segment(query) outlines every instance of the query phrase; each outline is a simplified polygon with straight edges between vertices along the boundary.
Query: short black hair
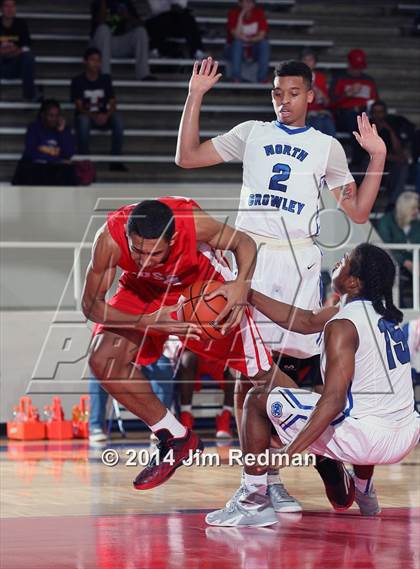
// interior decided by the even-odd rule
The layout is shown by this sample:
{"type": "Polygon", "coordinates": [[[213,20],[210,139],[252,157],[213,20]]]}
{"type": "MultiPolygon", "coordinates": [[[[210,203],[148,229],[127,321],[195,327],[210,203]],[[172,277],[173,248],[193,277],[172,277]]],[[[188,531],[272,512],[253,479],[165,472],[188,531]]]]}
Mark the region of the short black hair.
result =
{"type": "Polygon", "coordinates": [[[133,209],[129,217],[127,224],[127,230],[128,234],[134,233],[146,239],[157,239],[163,236],[166,240],[170,241],[175,232],[175,220],[172,209],[162,202],[157,200],[146,200],[137,204],[133,209]]]}
{"type": "Polygon", "coordinates": [[[88,47],[85,51],[83,57],[84,61],[87,61],[90,56],[95,55],[100,55],[98,56],[102,57],[101,51],[98,48],[94,47],[88,47]]]}
{"type": "Polygon", "coordinates": [[[385,112],[387,112],[387,104],[382,100],[376,100],[371,104],[370,111],[372,111],[375,106],[380,106],[384,108],[385,112]]]}
{"type": "Polygon", "coordinates": [[[381,315],[387,320],[400,323],[403,319],[403,313],[393,304],[393,288],[396,272],[394,262],[388,253],[379,247],[368,243],[362,243],[355,248],[351,258],[350,271],[350,275],[358,277],[361,280],[362,286],[361,296],[365,299],[370,300],[376,312],[381,315]]]}
{"type": "Polygon", "coordinates": [[[274,77],[278,77],[295,76],[302,77],[304,81],[307,85],[310,90],[312,87],[312,71],[306,64],[301,61],[293,60],[287,60],[279,63],[274,72],[274,77]]]}
{"type": "Polygon", "coordinates": [[[52,108],[56,108],[61,111],[61,107],[59,102],[55,99],[50,98],[52,99],[44,99],[39,110],[39,115],[40,115],[48,111],[52,108]]]}

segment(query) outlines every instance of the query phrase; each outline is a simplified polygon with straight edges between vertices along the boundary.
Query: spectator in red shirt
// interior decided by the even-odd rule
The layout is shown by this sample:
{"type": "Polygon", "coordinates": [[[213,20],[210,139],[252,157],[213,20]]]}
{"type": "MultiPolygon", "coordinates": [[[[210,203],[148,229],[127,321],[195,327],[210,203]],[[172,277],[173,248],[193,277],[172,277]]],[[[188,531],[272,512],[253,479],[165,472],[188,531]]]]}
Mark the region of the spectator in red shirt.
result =
{"type": "Polygon", "coordinates": [[[255,0],[239,0],[239,6],[230,10],[228,16],[227,28],[228,34],[225,58],[230,62],[231,69],[230,74],[233,81],[240,82],[244,80],[241,75],[242,61],[254,61],[258,62],[257,80],[262,83],[267,81],[270,52],[269,42],[266,38],[268,30],[268,26],[265,14],[263,8],[255,6],[255,0]]]}
{"type": "Polygon", "coordinates": [[[302,60],[312,71],[312,89],[314,93],[314,101],[308,105],[308,112],[306,121],[307,125],[311,126],[327,135],[336,136],[335,122],[329,109],[330,102],[326,75],[323,72],[316,70],[317,58],[316,53],[309,49],[302,51],[302,60]]]}
{"type": "Polygon", "coordinates": [[[342,75],[338,76],[331,88],[334,109],[336,110],[336,121],[338,129],[351,133],[357,130],[357,122],[356,117],[366,110],[368,102],[379,99],[375,82],[373,78],[363,72],[367,65],[365,52],[361,49],[353,49],[347,54],[348,62],[348,70],[342,75]]]}

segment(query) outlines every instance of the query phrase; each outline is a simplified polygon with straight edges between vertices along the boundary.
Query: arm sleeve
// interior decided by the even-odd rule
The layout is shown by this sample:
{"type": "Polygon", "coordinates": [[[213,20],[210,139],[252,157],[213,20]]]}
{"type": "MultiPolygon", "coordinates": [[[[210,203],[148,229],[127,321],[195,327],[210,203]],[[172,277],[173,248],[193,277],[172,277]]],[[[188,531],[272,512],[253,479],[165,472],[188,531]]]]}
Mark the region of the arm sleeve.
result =
{"type": "Polygon", "coordinates": [[[333,138],[330,148],[326,169],[325,179],[328,187],[330,190],[355,181],[349,170],[346,156],[343,148],[337,139],[333,138]]]}
{"type": "Polygon", "coordinates": [[[211,139],[216,150],[222,159],[226,162],[233,160],[243,160],[244,153],[247,139],[256,121],[247,121],[237,125],[226,133],[211,139]]]}

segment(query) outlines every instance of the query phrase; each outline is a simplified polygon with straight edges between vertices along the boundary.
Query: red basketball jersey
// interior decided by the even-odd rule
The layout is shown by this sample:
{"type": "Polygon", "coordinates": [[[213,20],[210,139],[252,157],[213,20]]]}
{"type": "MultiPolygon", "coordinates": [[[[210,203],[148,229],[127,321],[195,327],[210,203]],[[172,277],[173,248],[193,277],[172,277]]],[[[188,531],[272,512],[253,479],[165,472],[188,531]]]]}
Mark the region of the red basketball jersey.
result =
{"type": "Polygon", "coordinates": [[[194,200],[180,197],[164,197],[157,200],[169,206],[174,213],[176,235],[174,243],[171,247],[167,260],[163,263],[144,271],[136,265],[131,256],[129,248],[126,230],[128,218],[136,204],[125,206],[109,214],[107,224],[110,234],[119,247],[121,252],[118,266],[124,271],[120,279],[120,285],[138,291],[145,282],[166,292],[173,287],[180,291],[185,287],[190,285],[197,280],[198,274],[202,275],[206,266],[209,273],[208,279],[223,280],[219,273],[212,271],[208,256],[204,251],[199,251],[197,244],[193,209],[201,209],[194,200]]]}

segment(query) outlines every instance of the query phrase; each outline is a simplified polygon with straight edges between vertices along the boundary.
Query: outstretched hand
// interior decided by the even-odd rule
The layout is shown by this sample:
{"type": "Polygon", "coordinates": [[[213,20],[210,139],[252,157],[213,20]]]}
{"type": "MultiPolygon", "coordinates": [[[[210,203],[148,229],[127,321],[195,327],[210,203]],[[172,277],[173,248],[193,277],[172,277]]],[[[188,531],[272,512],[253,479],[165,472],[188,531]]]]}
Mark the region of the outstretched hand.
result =
{"type": "Polygon", "coordinates": [[[362,113],[362,116],[358,115],[357,118],[358,128],[359,132],[354,131],[353,134],[362,148],[368,152],[371,156],[375,154],[381,154],[386,155],[386,147],[384,141],[378,134],[375,124],[371,125],[366,113],[362,113]]]}
{"type": "Polygon", "coordinates": [[[218,62],[213,60],[211,56],[202,60],[201,65],[197,60],[194,64],[192,74],[189,85],[189,90],[190,94],[199,94],[203,95],[213,87],[218,82],[222,75],[221,73],[217,73],[218,69],[218,62]]]}

